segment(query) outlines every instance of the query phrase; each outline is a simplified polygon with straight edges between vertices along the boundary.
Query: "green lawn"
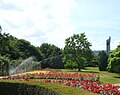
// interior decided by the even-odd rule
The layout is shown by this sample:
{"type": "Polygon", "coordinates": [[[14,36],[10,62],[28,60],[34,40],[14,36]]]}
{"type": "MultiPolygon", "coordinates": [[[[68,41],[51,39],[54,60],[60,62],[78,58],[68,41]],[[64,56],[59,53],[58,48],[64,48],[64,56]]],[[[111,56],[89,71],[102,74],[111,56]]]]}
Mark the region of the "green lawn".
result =
{"type": "MultiPolygon", "coordinates": [[[[96,67],[85,67],[85,69],[83,69],[78,73],[83,73],[88,74],[94,72],[96,74],[100,75],[100,81],[104,83],[102,84],[109,84],[107,83],[114,84],[120,83],[120,74],[112,73],[110,73],[106,71],[98,71],[100,70],[96,67]]],[[[79,72],[75,69],[71,70],[67,69],[61,69],[62,72],[72,72],[70,73],[79,72]]]]}

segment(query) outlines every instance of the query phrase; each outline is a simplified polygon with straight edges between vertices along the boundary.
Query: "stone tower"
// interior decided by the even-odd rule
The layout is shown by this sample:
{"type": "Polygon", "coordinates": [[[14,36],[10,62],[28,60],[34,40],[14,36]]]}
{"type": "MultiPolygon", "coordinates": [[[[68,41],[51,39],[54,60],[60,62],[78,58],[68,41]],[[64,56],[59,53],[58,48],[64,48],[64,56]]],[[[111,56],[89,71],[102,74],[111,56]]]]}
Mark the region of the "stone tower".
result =
{"type": "Polygon", "coordinates": [[[2,31],[2,27],[0,25],[0,33],[2,31]]]}
{"type": "Polygon", "coordinates": [[[108,37],[110,38],[106,40],[106,52],[108,56],[110,52],[110,48],[111,36],[108,37]]]}

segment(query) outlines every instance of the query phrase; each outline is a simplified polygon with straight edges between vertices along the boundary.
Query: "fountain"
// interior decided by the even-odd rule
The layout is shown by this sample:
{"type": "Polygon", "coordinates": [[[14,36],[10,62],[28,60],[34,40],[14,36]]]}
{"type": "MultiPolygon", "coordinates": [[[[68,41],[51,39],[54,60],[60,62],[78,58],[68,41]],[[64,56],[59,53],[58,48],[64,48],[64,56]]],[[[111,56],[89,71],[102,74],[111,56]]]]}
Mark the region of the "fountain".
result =
{"type": "MultiPolygon", "coordinates": [[[[9,71],[9,75],[11,75],[21,73],[27,72],[35,70],[41,70],[41,64],[42,62],[46,62],[47,60],[47,62],[51,59],[53,59],[53,57],[50,57],[45,59],[38,62],[34,61],[35,59],[35,57],[30,57],[26,59],[25,59],[21,64],[16,67],[15,68],[10,66],[9,71]]],[[[61,56],[60,54],[59,56],[61,56]]]]}
{"type": "Polygon", "coordinates": [[[33,60],[36,58],[32,57],[30,57],[26,59],[20,64],[15,68],[11,67],[10,66],[9,73],[11,75],[21,73],[27,72],[31,71],[35,69],[41,69],[41,67],[40,62],[37,62],[33,60]],[[37,68],[34,67],[38,66],[37,67],[37,68]]]}

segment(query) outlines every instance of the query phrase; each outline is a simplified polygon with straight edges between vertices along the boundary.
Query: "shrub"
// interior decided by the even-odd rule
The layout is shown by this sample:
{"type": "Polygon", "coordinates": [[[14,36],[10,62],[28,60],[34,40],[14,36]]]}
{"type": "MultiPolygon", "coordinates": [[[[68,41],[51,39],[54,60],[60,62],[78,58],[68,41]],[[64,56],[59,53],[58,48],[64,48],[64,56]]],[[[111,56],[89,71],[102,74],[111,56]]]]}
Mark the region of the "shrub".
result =
{"type": "Polygon", "coordinates": [[[97,59],[96,61],[95,59],[91,61],[89,65],[88,63],[88,66],[93,67],[99,66],[98,65],[97,59]]]}
{"type": "Polygon", "coordinates": [[[79,65],[75,62],[71,60],[67,60],[66,64],[63,66],[67,69],[71,69],[75,68],[75,70],[78,66],[79,65]]]}
{"type": "Polygon", "coordinates": [[[10,80],[0,80],[0,95],[96,95],[96,94],[86,91],[77,89],[75,88],[66,86],[62,86],[58,84],[54,85],[55,84],[46,83],[35,81],[26,81],[10,80]],[[17,89],[18,89],[19,86],[19,90],[21,94],[19,94],[17,89]],[[9,89],[11,89],[10,93],[9,90],[9,89]],[[14,92],[15,90],[15,94],[14,92]]]}
{"type": "Polygon", "coordinates": [[[12,83],[4,82],[0,82],[0,94],[3,95],[61,95],[56,92],[52,90],[41,86],[31,85],[24,84],[22,83],[23,84],[19,83],[12,83]]]}
{"type": "Polygon", "coordinates": [[[9,74],[9,68],[8,70],[9,65],[8,58],[4,56],[0,56],[0,76],[7,75],[9,74]]]}
{"type": "Polygon", "coordinates": [[[107,60],[108,60],[108,56],[105,51],[101,51],[101,53],[100,51],[98,55],[99,57],[99,62],[98,66],[100,71],[103,71],[107,70],[108,63],[107,60]]]}
{"type": "Polygon", "coordinates": [[[109,64],[108,67],[108,71],[111,72],[116,73],[120,73],[120,58],[119,57],[115,57],[111,59],[109,64]]]}
{"type": "Polygon", "coordinates": [[[107,68],[109,72],[118,73],[120,73],[120,47],[118,45],[118,49],[117,47],[114,51],[111,52],[108,59],[108,63],[109,63],[107,68]]]}

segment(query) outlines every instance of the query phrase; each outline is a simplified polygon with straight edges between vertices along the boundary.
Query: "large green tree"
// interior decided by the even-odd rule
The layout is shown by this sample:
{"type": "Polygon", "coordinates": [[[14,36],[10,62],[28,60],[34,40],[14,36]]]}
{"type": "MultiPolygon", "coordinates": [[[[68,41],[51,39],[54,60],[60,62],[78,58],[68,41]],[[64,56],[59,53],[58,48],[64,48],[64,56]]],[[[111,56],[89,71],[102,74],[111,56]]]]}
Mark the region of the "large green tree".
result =
{"type": "Polygon", "coordinates": [[[109,63],[107,68],[109,72],[118,73],[120,73],[120,45],[118,45],[116,49],[110,52],[109,58],[108,59],[108,63],[109,63]]]}
{"type": "Polygon", "coordinates": [[[41,66],[44,68],[49,68],[47,67],[52,68],[63,68],[62,57],[63,57],[62,54],[62,50],[56,46],[51,44],[45,43],[43,43],[39,48],[43,56],[43,61],[41,62],[41,66]]]}
{"type": "Polygon", "coordinates": [[[80,71],[82,67],[83,65],[84,67],[84,63],[88,63],[92,60],[93,56],[92,50],[90,48],[91,44],[87,39],[85,33],[80,33],[82,34],[75,34],[72,36],[66,39],[65,41],[64,56],[64,60],[63,58],[64,62],[68,62],[66,61],[71,59],[73,62],[74,63],[75,61],[78,65],[78,70],[80,71]]]}
{"type": "Polygon", "coordinates": [[[100,71],[105,71],[108,65],[107,59],[108,61],[108,56],[105,51],[100,51],[98,55],[98,60],[99,64],[98,65],[100,71]]]}
{"type": "Polygon", "coordinates": [[[14,37],[8,33],[2,32],[1,25],[0,28],[0,54],[1,56],[5,56],[10,57],[8,58],[12,60],[25,59],[31,56],[37,57],[35,58],[39,61],[42,60],[42,56],[40,51],[39,48],[36,47],[32,45],[31,44],[30,42],[23,39],[18,39],[15,37],[14,37]]]}
{"type": "Polygon", "coordinates": [[[10,60],[8,58],[4,56],[0,56],[0,76],[7,75],[9,75],[9,64],[8,60],[10,60]]]}
{"type": "Polygon", "coordinates": [[[58,56],[58,55],[62,54],[62,53],[61,49],[54,45],[48,44],[49,43],[44,43],[40,46],[40,50],[42,54],[44,59],[47,58],[58,56]]]}
{"type": "Polygon", "coordinates": [[[8,58],[9,60],[10,65],[13,67],[15,67],[19,65],[23,60],[32,56],[34,56],[36,59],[36,61],[41,61],[43,59],[39,48],[32,45],[31,44],[30,42],[23,39],[19,39],[13,36],[8,33],[3,32],[1,28],[1,25],[0,28],[0,64],[1,62],[0,66],[1,74],[5,73],[4,72],[4,68],[6,68],[7,71],[7,61],[4,59],[8,58]]]}
{"type": "Polygon", "coordinates": [[[11,53],[10,51],[10,57],[14,59],[19,59],[20,58],[25,59],[30,57],[31,56],[37,57],[35,58],[39,61],[42,60],[42,56],[40,50],[36,47],[30,44],[31,43],[23,39],[18,39],[10,41],[9,45],[10,43],[10,49],[11,53]]]}
{"type": "Polygon", "coordinates": [[[4,33],[0,32],[0,54],[1,56],[6,54],[6,53],[9,49],[8,50],[9,44],[9,34],[8,33],[4,33]]]}

